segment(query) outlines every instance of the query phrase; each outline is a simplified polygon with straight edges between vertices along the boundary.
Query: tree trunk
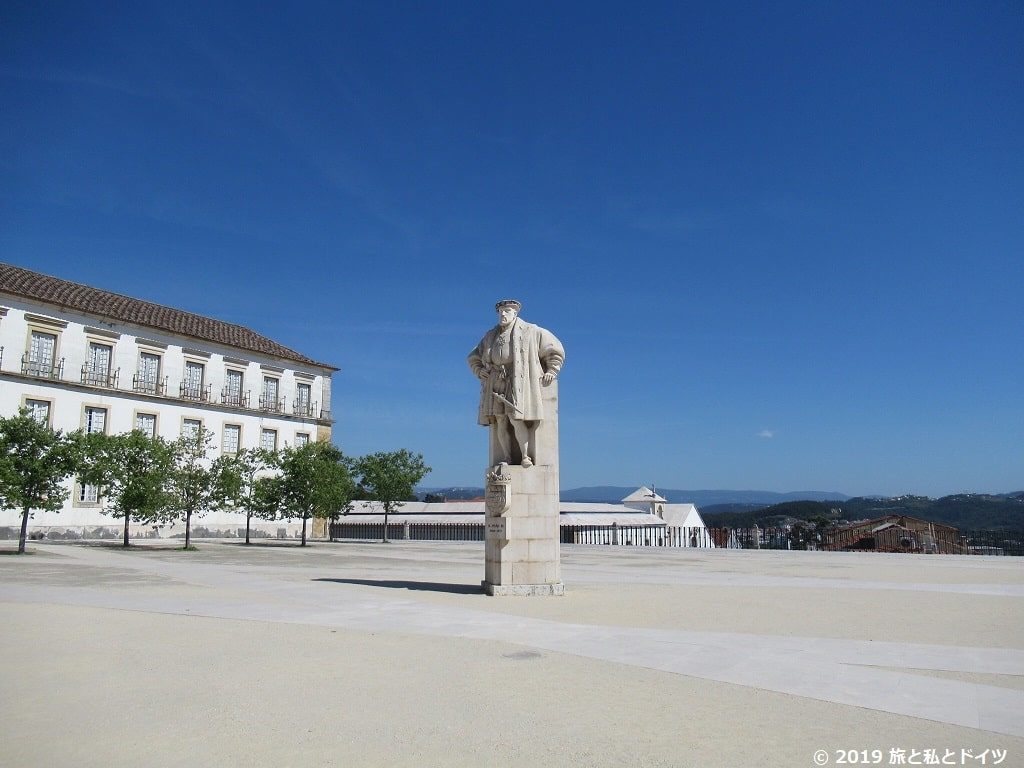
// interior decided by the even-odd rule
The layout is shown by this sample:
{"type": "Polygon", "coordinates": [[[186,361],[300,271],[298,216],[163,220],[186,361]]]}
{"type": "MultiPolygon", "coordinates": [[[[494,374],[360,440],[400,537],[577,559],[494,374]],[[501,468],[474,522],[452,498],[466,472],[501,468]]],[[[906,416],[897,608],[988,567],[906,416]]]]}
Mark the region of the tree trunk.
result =
{"type": "Polygon", "coordinates": [[[245,544],[250,544],[250,523],[252,514],[251,511],[247,511],[246,522],[245,544]]]}
{"type": "Polygon", "coordinates": [[[186,525],[185,539],[185,543],[184,547],[187,551],[190,545],[190,521],[191,513],[186,511],[185,521],[186,525]]]}
{"type": "Polygon", "coordinates": [[[20,533],[18,552],[20,554],[24,554],[26,550],[27,532],[27,527],[30,511],[28,507],[23,508],[23,516],[20,533]]]}
{"type": "Polygon", "coordinates": [[[385,503],[384,508],[384,526],[382,539],[382,543],[388,543],[388,518],[389,512],[388,507],[385,503]]]}
{"type": "Polygon", "coordinates": [[[300,546],[306,546],[306,537],[307,517],[303,516],[302,520],[301,541],[300,546]]]}
{"type": "Polygon", "coordinates": [[[123,538],[123,547],[129,547],[129,526],[130,516],[126,510],[125,514],[125,518],[123,538]]]}

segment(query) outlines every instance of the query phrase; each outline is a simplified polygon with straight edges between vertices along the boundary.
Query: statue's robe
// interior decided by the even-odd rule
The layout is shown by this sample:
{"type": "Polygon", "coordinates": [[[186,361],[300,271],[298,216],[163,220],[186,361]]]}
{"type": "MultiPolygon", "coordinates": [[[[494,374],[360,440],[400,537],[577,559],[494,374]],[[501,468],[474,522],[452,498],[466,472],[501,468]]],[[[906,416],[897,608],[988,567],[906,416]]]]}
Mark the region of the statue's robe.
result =
{"type": "Polygon", "coordinates": [[[509,393],[514,409],[505,405],[505,412],[511,417],[529,421],[539,421],[544,418],[541,391],[541,380],[545,372],[559,373],[564,361],[564,349],[561,343],[550,331],[517,318],[511,332],[511,380],[507,389],[503,384],[498,386],[495,379],[499,374],[499,369],[491,364],[493,347],[501,331],[500,325],[490,329],[468,357],[468,364],[474,374],[481,379],[481,392],[478,416],[478,423],[486,426],[494,423],[496,398],[491,393],[496,390],[509,393]]]}

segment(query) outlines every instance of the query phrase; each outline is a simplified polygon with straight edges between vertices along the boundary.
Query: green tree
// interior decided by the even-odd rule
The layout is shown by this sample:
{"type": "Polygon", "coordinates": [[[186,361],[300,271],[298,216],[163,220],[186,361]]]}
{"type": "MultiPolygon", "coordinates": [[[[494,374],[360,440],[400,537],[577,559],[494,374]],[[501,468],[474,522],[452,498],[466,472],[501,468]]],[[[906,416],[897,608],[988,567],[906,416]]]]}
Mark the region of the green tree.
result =
{"type": "Polygon", "coordinates": [[[175,466],[175,450],[173,445],[159,437],[151,437],[138,430],[115,435],[93,434],[82,436],[79,475],[82,482],[96,485],[106,502],[105,511],[115,517],[124,517],[123,546],[129,547],[129,525],[132,520],[143,523],[161,519],[172,505],[167,485],[175,466]]]}
{"type": "Polygon", "coordinates": [[[22,519],[18,549],[19,555],[25,552],[27,536],[27,524],[33,510],[58,512],[69,494],[63,483],[74,471],[76,462],[75,441],[32,417],[27,409],[22,409],[16,416],[0,418],[0,507],[21,509],[22,519]]]}
{"type": "Polygon", "coordinates": [[[359,458],[356,463],[356,470],[360,478],[360,486],[371,499],[381,502],[385,513],[384,531],[382,541],[387,543],[388,518],[391,513],[397,511],[404,501],[415,498],[414,488],[431,469],[425,465],[422,454],[415,454],[405,449],[375,453],[359,458]]]}
{"type": "Polygon", "coordinates": [[[287,447],[281,452],[280,475],[275,478],[267,478],[267,487],[271,498],[276,501],[281,518],[294,518],[302,518],[301,547],[306,545],[307,520],[314,517],[329,518],[349,509],[356,492],[351,460],[344,456],[341,450],[328,442],[314,442],[298,447],[287,447]]]}
{"type": "Polygon", "coordinates": [[[272,478],[266,474],[280,466],[280,457],[277,452],[261,448],[240,450],[236,455],[226,455],[218,459],[219,465],[215,474],[218,479],[217,502],[220,507],[226,509],[244,509],[246,516],[245,543],[250,544],[251,519],[255,516],[272,520],[276,512],[275,500],[272,493],[272,478]]]}
{"type": "Polygon", "coordinates": [[[195,431],[184,434],[172,444],[174,453],[174,467],[170,473],[168,486],[169,494],[168,511],[175,517],[185,521],[185,550],[191,547],[191,520],[193,516],[201,514],[218,505],[218,500],[223,497],[223,490],[217,486],[223,465],[215,467],[208,460],[212,442],[212,433],[201,425],[195,431]]]}

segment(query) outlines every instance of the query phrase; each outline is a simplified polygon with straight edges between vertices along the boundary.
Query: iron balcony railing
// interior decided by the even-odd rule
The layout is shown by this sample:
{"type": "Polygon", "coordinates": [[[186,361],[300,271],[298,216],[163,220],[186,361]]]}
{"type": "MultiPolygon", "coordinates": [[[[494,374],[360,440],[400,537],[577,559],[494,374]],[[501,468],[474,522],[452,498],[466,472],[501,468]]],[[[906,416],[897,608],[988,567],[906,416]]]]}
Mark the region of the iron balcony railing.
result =
{"type": "Polygon", "coordinates": [[[320,414],[319,418],[322,420],[332,420],[332,413],[329,408],[325,408],[320,410],[320,414]]]}
{"type": "Polygon", "coordinates": [[[166,394],[167,382],[167,377],[160,379],[156,379],[140,374],[135,374],[133,378],[133,391],[140,393],[164,396],[166,394]]]}
{"type": "Polygon", "coordinates": [[[206,386],[190,384],[186,382],[181,382],[179,390],[180,399],[199,402],[209,402],[210,400],[212,385],[208,383],[206,386]]]}
{"type": "Polygon", "coordinates": [[[222,389],[221,398],[222,404],[242,408],[250,408],[250,391],[243,392],[231,390],[226,387],[222,389]]]}
{"type": "Polygon", "coordinates": [[[81,383],[93,386],[116,389],[119,377],[119,368],[112,373],[107,369],[95,369],[87,362],[81,369],[81,383]]]}
{"type": "Polygon", "coordinates": [[[286,401],[284,397],[278,398],[270,396],[264,394],[260,396],[259,401],[260,410],[272,413],[285,413],[286,401]]]}
{"type": "Polygon", "coordinates": [[[21,374],[32,376],[40,378],[60,380],[63,376],[64,359],[62,357],[59,362],[32,359],[27,352],[21,357],[21,374]]]}
{"type": "Polygon", "coordinates": [[[293,415],[301,417],[314,418],[318,415],[318,403],[314,402],[302,401],[301,400],[293,403],[293,415]]]}

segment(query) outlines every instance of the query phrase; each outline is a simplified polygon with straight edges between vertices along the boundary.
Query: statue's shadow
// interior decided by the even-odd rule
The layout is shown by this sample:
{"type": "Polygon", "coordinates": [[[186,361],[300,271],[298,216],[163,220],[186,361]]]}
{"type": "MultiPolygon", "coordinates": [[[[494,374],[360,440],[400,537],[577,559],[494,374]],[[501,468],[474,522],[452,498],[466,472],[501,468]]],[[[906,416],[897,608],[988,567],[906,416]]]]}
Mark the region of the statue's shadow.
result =
{"type": "Polygon", "coordinates": [[[478,584],[474,585],[400,580],[385,580],[338,578],[318,578],[313,581],[338,583],[394,589],[403,589],[415,591],[429,591],[459,594],[482,594],[482,587],[478,584]]]}

